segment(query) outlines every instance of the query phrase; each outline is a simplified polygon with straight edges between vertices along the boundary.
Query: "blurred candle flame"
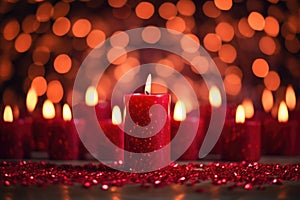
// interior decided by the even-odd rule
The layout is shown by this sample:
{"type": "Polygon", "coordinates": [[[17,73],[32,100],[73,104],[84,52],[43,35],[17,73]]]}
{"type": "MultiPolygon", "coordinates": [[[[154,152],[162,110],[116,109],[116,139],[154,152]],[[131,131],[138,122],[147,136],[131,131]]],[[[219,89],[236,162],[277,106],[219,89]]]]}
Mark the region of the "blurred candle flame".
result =
{"type": "Polygon", "coordinates": [[[289,85],[286,90],[285,98],[286,104],[289,110],[294,110],[296,106],[296,97],[295,92],[292,86],[290,85],[289,85]]]}
{"type": "Polygon", "coordinates": [[[46,100],[43,105],[42,110],[43,117],[46,119],[53,119],[55,116],[55,109],[53,104],[50,100],[46,100]]]}
{"type": "Polygon", "coordinates": [[[266,112],[272,111],[270,110],[272,109],[274,102],[273,95],[271,91],[267,89],[264,89],[263,93],[262,94],[262,104],[265,111],[266,112]]]}
{"type": "Polygon", "coordinates": [[[38,98],[37,94],[34,88],[30,88],[28,91],[26,99],[26,105],[27,109],[29,112],[33,112],[37,104],[38,98]]]}
{"type": "Polygon", "coordinates": [[[71,121],[72,117],[72,113],[69,105],[68,104],[64,104],[63,107],[63,119],[66,121],[71,121]]]}
{"type": "Polygon", "coordinates": [[[174,112],[173,116],[174,120],[179,121],[184,121],[186,118],[186,110],[185,106],[183,102],[179,100],[180,101],[177,101],[175,105],[174,112]]]}
{"type": "Polygon", "coordinates": [[[149,94],[147,95],[151,94],[151,85],[152,79],[151,81],[152,77],[151,79],[151,74],[149,74],[146,81],[145,89],[144,93],[145,91],[145,94],[149,94]]]}
{"type": "Polygon", "coordinates": [[[288,110],[288,109],[284,101],[281,101],[279,106],[278,113],[278,121],[281,122],[287,122],[289,117],[288,110]]]}
{"type": "Polygon", "coordinates": [[[121,110],[120,109],[118,106],[114,106],[112,112],[112,124],[116,125],[120,125],[122,122],[121,110]]]}
{"type": "Polygon", "coordinates": [[[5,107],[3,116],[3,120],[6,122],[13,122],[13,114],[11,106],[8,105],[6,106],[5,107]]]}
{"type": "Polygon", "coordinates": [[[236,116],[235,119],[236,123],[244,123],[245,121],[245,111],[243,106],[241,105],[240,104],[237,108],[236,112],[236,116]]]}
{"type": "Polygon", "coordinates": [[[209,100],[210,104],[214,107],[220,107],[222,103],[222,100],[220,90],[215,86],[213,86],[209,91],[209,100]]]}
{"type": "Polygon", "coordinates": [[[86,105],[91,106],[95,106],[98,102],[98,94],[96,88],[92,86],[88,87],[88,88],[85,95],[85,101],[86,105]]]}
{"type": "Polygon", "coordinates": [[[248,119],[252,118],[254,115],[254,107],[253,102],[249,99],[244,99],[243,103],[242,101],[242,106],[244,107],[245,113],[245,117],[248,119]]]}
{"type": "Polygon", "coordinates": [[[18,106],[14,106],[13,109],[13,115],[14,119],[18,119],[20,115],[20,111],[18,106]]]}

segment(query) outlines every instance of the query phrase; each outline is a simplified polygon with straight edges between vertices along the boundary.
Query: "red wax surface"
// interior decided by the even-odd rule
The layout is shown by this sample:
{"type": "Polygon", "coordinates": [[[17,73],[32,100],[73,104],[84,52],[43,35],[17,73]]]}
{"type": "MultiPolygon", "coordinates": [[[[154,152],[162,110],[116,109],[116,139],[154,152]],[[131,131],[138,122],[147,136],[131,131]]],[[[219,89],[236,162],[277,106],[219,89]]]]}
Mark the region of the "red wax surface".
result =
{"type": "Polygon", "coordinates": [[[35,116],[32,123],[32,133],[34,141],[34,150],[40,152],[47,152],[49,145],[50,130],[49,129],[51,123],[54,120],[50,119],[51,120],[45,119],[41,116],[35,116]]]}
{"type": "Polygon", "coordinates": [[[239,123],[236,123],[232,120],[226,120],[224,128],[222,134],[222,152],[221,156],[223,160],[238,161],[259,161],[261,154],[261,126],[260,122],[256,121],[247,121],[243,124],[239,123]]]}
{"type": "Polygon", "coordinates": [[[62,119],[57,119],[52,122],[50,129],[51,135],[50,133],[49,144],[49,148],[48,150],[49,158],[53,160],[73,160],[78,159],[78,155],[79,151],[78,149],[79,145],[79,138],[73,121],[65,121],[62,119]]]}
{"type": "MultiPolygon", "coordinates": [[[[112,124],[112,120],[110,119],[106,119],[108,120],[102,120],[100,123],[102,129],[106,136],[107,137],[109,138],[112,143],[121,149],[116,148],[114,151],[114,156],[116,157],[102,158],[103,160],[112,161],[124,161],[124,153],[123,148],[124,150],[124,134],[122,130],[122,126],[124,125],[119,125],[121,126],[121,129],[119,126],[117,125],[112,124]]],[[[104,144],[99,148],[104,149],[106,144],[104,144]]]]}
{"type": "Polygon", "coordinates": [[[34,145],[34,143],[32,133],[32,118],[28,117],[27,117],[23,119],[18,120],[22,123],[22,125],[23,141],[24,158],[31,158],[31,152],[34,145]]]}
{"type": "MultiPolygon", "coordinates": [[[[124,147],[128,152],[143,153],[152,152],[160,149],[164,147],[170,143],[170,94],[154,94],[150,95],[140,94],[134,94],[132,95],[125,95],[126,114],[125,121],[125,129],[126,133],[124,133],[125,146],[124,147]],[[163,123],[162,115],[158,113],[153,114],[151,118],[152,120],[153,126],[144,127],[150,123],[149,109],[155,104],[159,104],[163,107],[166,114],[166,120],[164,124],[163,123]],[[142,134],[147,138],[142,138],[129,135],[128,131],[132,133],[137,130],[137,125],[143,127],[142,134]],[[135,125],[128,124],[129,119],[130,116],[135,125]],[[156,128],[163,126],[156,134],[153,131],[158,129],[156,128]],[[150,135],[155,134],[154,137],[150,135]]],[[[144,160],[140,162],[149,163],[155,165],[155,162],[160,162],[160,160],[171,160],[171,153],[169,148],[169,151],[162,151],[161,155],[157,157],[153,163],[149,160],[148,161],[144,160]]],[[[130,159],[125,157],[125,161],[131,162],[130,159]]]]}
{"type": "MultiPolygon", "coordinates": [[[[186,130],[191,129],[186,127],[194,127],[198,126],[196,135],[192,143],[187,150],[183,153],[181,157],[176,160],[199,160],[199,158],[198,154],[204,139],[205,134],[204,129],[204,120],[190,117],[189,117],[184,120],[185,123],[182,123],[173,119],[172,118],[171,125],[171,138],[175,137],[179,128],[180,124],[182,124],[183,128],[183,130],[186,130]]],[[[172,154],[176,150],[176,147],[181,143],[177,144],[173,142],[175,141],[173,141],[171,146],[171,150],[172,154]]],[[[172,155],[172,159],[176,159],[173,157],[172,155]]]]}
{"type": "Polygon", "coordinates": [[[106,101],[102,101],[100,102],[95,106],[95,110],[96,112],[97,118],[99,121],[107,119],[111,119],[112,111],[111,107],[110,102],[106,101]]]}
{"type": "Polygon", "coordinates": [[[23,146],[23,141],[22,126],[23,122],[20,122],[19,120],[12,122],[5,122],[1,121],[0,124],[0,158],[3,159],[22,159],[24,155],[23,146]]]}
{"type": "Polygon", "coordinates": [[[262,153],[268,155],[281,155],[292,156],[299,155],[300,143],[300,135],[298,131],[298,125],[297,121],[293,120],[290,120],[286,123],[281,123],[276,120],[270,116],[265,119],[263,123],[262,138],[262,153]]]}

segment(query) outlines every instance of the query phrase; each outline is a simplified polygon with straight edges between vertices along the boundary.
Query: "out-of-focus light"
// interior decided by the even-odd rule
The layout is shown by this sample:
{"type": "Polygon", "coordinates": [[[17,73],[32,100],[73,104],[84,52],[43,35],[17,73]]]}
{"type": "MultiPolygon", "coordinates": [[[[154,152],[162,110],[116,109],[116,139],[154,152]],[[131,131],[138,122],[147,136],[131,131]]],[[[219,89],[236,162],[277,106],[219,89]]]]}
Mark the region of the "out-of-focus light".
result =
{"type": "Polygon", "coordinates": [[[169,20],[173,18],[177,15],[177,7],[171,2],[165,2],[161,4],[158,10],[160,16],[164,19],[169,20]]]}
{"type": "Polygon", "coordinates": [[[238,23],[238,29],[241,34],[245,37],[249,38],[253,37],[254,33],[255,33],[253,29],[250,26],[247,19],[245,18],[241,18],[238,23]]]}
{"type": "Polygon", "coordinates": [[[252,118],[254,115],[254,107],[253,103],[251,99],[244,99],[242,103],[243,108],[244,106],[245,113],[245,117],[248,119],[252,118]]]}
{"type": "Polygon", "coordinates": [[[62,54],[58,55],[55,59],[53,65],[54,63],[54,68],[57,72],[62,74],[66,73],[70,71],[72,65],[72,61],[70,57],[66,54],[62,54]]]}
{"type": "Polygon", "coordinates": [[[44,103],[42,109],[42,113],[44,118],[47,119],[53,119],[55,116],[55,109],[53,103],[51,101],[47,99],[44,103]]]}
{"type": "Polygon", "coordinates": [[[77,37],[81,38],[86,37],[91,30],[91,24],[89,20],[87,19],[79,19],[76,21],[75,22],[72,27],[72,31],[75,37],[77,37]]]}
{"type": "Polygon", "coordinates": [[[127,2],[127,0],[108,0],[108,3],[111,7],[116,8],[120,8],[124,6],[127,2]]]}
{"type": "Polygon", "coordinates": [[[203,13],[207,16],[211,18],[217,18],[221,13],[221,12],[215,5],[213,1],[205,1],[205,2],[202,7],[203,13]]]}
{"type": "Polygon", "coordinates": [[[71,27],[71,23],[69,19],[65,17],[61,17],[57,18],[53,24],[52,29],[53,33],[58,36],[62,36],[68,33],[71,27]]]}
{"type": "Polygon", "coordinates": [[[254,11],[250,13],[248,17],[248,22],[251,28],[255,30],[260,31],[264,29],[265,23],[264,17],[258,12],[254,11]]]}
{"type": "Polygon", "coordinates": [[[8,21],[4,27],[3,32],[3,37],[7,40],[13,40],[18,34],[20,30],[20,26],[18,21],[15,19],[11,19],[13,20],[8,21]]]}
{"type": "Polygon", "coordinates": [[[236,110],[236,114],[235,121],[237,123],[244,123],[245,121],[245,111],[243,106],[241,105],[239,105],[236,110]]]}
{"type": "Polygon", "coordinates": [[[54,10],[52,4],[48,2],[43,2],[45,3],[40,4],[38,8],[36,13],[36,17],[39,22],[45,22],[49,21],[53,14],[54,10]]]}
{"type": "Polygon", "coordinates": [[[230,42],[233,39],[234,35],[234,31],[233,26],[226,22],[220,22],[216,27],[215,29],[216,33],[220,36],[222,40],[226,42],[230,42]]]}
{"type": "Polygon", "coordinates": [[[221,37],[216,34],[212,33],[208,33],[204,38],[203,40],[204,46],[207,50],[214,52],[216,52],[220,50],[222,45],[221,37]]]}
{"type": "Polygon", "coordinates": [[[53,80],[48,83],[47,91],[47,95],[48,99],[54,103],[59,103],[63,96],[64,91],[63,90],[62,84],[57,80],[53,80]]]}
{"type": "Polygon", "coordinates": [[[235,48],[230,44],[225,44],[223,45],[222,45],[218,53],[221,60],[227,63],[233,63],[235,60],[237,56],[237,52],[235,48]]]}
{"type": "Polygon", "coordinates": [[[273,95],[271,91],[267,89],[264,89],[262,95],[262,104],[265,111],[266,112],[270,112],[273,106],[274,102],[274,100],[273,95]]]}
{"type": "Polygon", "coordinates": [[[273,16],[269,16],[265,18],[265,23],[264,30],[269,36],[276,37],[278,35],[279,31],[279,24],[276,18],[272,17],[273,16]]]}
{"type": "Polygon", "coordinates": [[[196,9],[194,2],[191,0],[179,0],[176,5],[179,13],[182,15],[187,16],[191,16],[195,13],[196,9]]]}
{"type": "Polygon", "coordinates": [[[15,48],[17,52],[22,53],[28,51],[31,46],[32,42],[32,38],[30,34],[22,33],[16,38],[15,43],[15,48]]]}
{"type": "Polygon", "coordinates": [[[259,47],[262,52],[267,55],[273,55],[275,53],[276,49],[276,44],[273,38],[272,38],[268,36],[265,36],[261,38],[259,42],[259,47]]]}
{"type": "Polygon", "coordinates": [[[288,109],[284,101],[281,101],[279,106],[278,113],[278,121],[281,122],[287,122],[289,118],[288,109]]]}
{"type": "Polygon", "coordinates": [[[215,6],[221,10],[230,10],[233,4],[232,0],[214,0],[215,6]]]}
{"type": "Polygon", "coordinates": [[[184,31],[186,27],[185,21],[180,17],[176,16],[178,17],[175,17],[171,19],[166,22],[166,28],[172,30],[174,30],[178,32],[184,32],[184,31]]]}
{"type": "Polygon", "coordinates": [[[209,91],[209,101],[211,105],[211,106],[219,108],[217,107],[220,107],[222,104],[222,99],[220,91],[216,86],[212,86],[209,91]]]}
{"type": "Polygon", "coordinates": [[[252,70],[255,76],[262,78],[263,78],[268,74],[269,70],[269,66],[266,60],[262,58],[257,58],[257,60],[256,58],[252,64],[252,70]]]}
{"type": "Polygon", "coordinates": [[[44,77],[40,76],[36,77],[35,77],[32,82],[31,84],[31,88],[32,86],[35,90],[38,96],[41,96],[46,92],[47,88],[47,82],[44,77]]]}
{"type": "Polygon", "coordinates": [[[149,19],[153,16],[154,12],[155,9],[153,4],[151,2],[147,2],[143,1],[139,3],[136,7],[135,12],[138,17],[142,19],[149,19]]]}
{"type": "Polygon", "coordinates": [[[154,44],[159,41],[161,37],[161,33],[159,29],[159,28],[152,26],[148,26],[147,28],[146,26],[142,32],[142,39],[146,42],[150,44],[154,44]]]}
{"type": "Polygon", "coordinates": [[[93,30],[89,33],[89,34],[86,39],[87,43],[87,44],[90,48],[94,48],[106,39],[106,36],[104,32],[100,30],[95,29],[93,30]]]}
{"type": "Polygon", "coordinates": [[[296,106],[296,95],[294,90],[292,86],[290,85],[289,85],[286,90],[285,99],[287,106],[289,109],[290,110],[294,110],[296,106]]]}
{"type": "Polygon", "coordinates": [[[186,110],[185,106],[183,102],[179,100],[179,101],[176,102],[174,109],[173,119],[177,121],[184,121],[186,118],[186,110]]]}
{"type": "Polygon", "coordinates": [[[275,91],[279,88],[280,84],[281,81],[279,76],[277,72],[275,71],[269,71],[269,73],[264,78],[264,83],[267,89],[272,90],[270,91],[275,91]]]}

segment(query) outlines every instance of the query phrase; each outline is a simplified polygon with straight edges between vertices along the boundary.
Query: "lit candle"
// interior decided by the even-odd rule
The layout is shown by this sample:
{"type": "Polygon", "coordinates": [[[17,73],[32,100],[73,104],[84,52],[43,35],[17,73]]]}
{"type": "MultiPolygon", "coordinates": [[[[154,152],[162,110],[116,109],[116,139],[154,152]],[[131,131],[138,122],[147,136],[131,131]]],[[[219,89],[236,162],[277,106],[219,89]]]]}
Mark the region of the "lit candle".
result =
{"type": "Polygon", "coordinates": [[[23,139],[22,128],[19,123],[18,121],[14,121],[13,117],[13,113],[11,107],[9,106],[5,106],[3,117],[3,121],[0,122],[0,158],[8,159],[22,159],[24,154],[23,148],[23,144],[22,137],[23,139]]]}
{"type": "MultiPolygon", "coordinates": [[[[114,106],[112,112],[112,119],[109,119],[100,121],[100,124],[103,131],[113,144],[119,147],[114,149],[114,157],[102,158],[104,160],[116,162],[120,164],[124,162],[124,152],[121,150],[118,148],[125,149],[124,148],[124,134],[122,128],[123,130],[122,116],[120,108],[118,106],[114,106]]],[[[100,144],[100,148],[105,148],[106,143],[105,142],[102,144],[100,144]]]]}
{"type": "MultiPolygon", "coordinates": [[[[204,124],[203,119],[199,119],[195,117],[191,117],[186,115],[186,111],[185,106],[183,102],[179,100],[175,105],[173,116],[173,118],[171,122],[171,138],[174,138],[176,134],[178,131],[180,125],[184,126],[183,127],[183,130],[197,130],[197,132],[194,139],[192,143],[189,147],[182,155],[178,160],[198,160],[199,151],[204,139],[204,124]]],[[[173,157],[175,157],[178,145],[183,142],[184,141],[179,141],[180,143],[177,143],[173,141],[172,144],[171,149],[172,155],[172,159],[176,159],[173,157]]],[[[185,138],[182,140],[188,140],[191,138],[185,138]]]]}
{"type": "Polygon", "coordinates": [[[37,117],[33,120],[32,127],[32,132],[34,140],[35,146],[34,150],[40,153],[34,153],[32,157],[41,158],[39,157],[44,158],[48,157],[47,151],[48,151],[49,144],[50,130],[50,126],[55,117],[55,109],[53,104],[50,100],[46,100],[43,105],[42,109],[42,113],[43,117],[37,117]]]}
{"type": "Polygon", "coordinates": [[[49,141],[49,158],[55,160],[73,160],[78,159],[78,152],[79,154],[78,145],[79,139],[76,130],[75,125],[72,119],[72,115],[71,110],[68,104],[64,104],[63,109],[63,119],[56,119],[52,122],[50,130],[51,131],[51,135],[49,141]]]}
{"type": "Polygon", "coordinates": [[[126,109],[125,116],[125,144],[124,148],[129,152],[140,153],[142,157],[140,161],[133,160],[133,154],[129,153],[125,158],[125,164],[129,162],[134,169],[135,164],[144,164],[146,169],[148,164],[153,167],[158,166],[163,161],[170,161],[170,148],[165,147],[155,159],[149,157],[148,153],[157,151],[164,147],[170,143],[170,94],[151,94],[151,75],[149,75],[146,82],[145,89],[145,94],[137,93],[126,95],[124,100],[126,109]]]}
{"type": "Polygon", "coordinates": [[[297,121],[293,120],[289,120],[289,116],[288,109],[284,101],[282,101],[279,106],[278,111],[278,121],[273,118],[266,118],[264,121],[262,135],[262,150],[264,154],[273,155],[290,155],[290,156],[299,154],[299,142],[298,125],[297,121]]]}
{"type": "Polygon", "coordinates": [[[253,121],[245,121],[245,111],[244,106],[240,105],[237,107],[235,121],[226,120],[222,135],[222,139],[223,143],[221,156],[223,160],[238,161],[257,161],[260,159],[261,139],[261,126],[260,122],[252,120],[253,121]]]}

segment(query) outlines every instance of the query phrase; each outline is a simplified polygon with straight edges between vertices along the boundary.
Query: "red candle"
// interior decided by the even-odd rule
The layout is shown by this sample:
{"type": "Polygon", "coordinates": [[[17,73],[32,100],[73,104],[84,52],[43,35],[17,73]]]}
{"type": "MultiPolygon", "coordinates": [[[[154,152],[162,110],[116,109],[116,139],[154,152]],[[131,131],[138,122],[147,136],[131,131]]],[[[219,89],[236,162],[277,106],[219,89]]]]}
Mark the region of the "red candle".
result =
{"type": "MultiPolygon", "coordinates": [[[[176,134],[178,131],[180,125],[182,125],[184,130],[191,130],[191,127],[193,127],[192,130],[197,130],[196,136],[195,137],[192,143],[189,147],[182,155],[178,160],[198,160],[199,158],[198,153],[199,155],[199,151],[204,139],[204,123],[203,119],[199,119],[195,117],[192,117],[186,116],[186,111],[183,102],[179,101],[178,101],[175,106],[173,118],[171,122],[171,138],[174,138],[176,134]]],[[[175,159],[174,155],[177,155],[176,151],[178,146],[183,141],[178,141],[181,142],[177,144],[177,143],[173,141],[172,144],[171,148],[172,154],[172,159],[175,159]]],[[[185,138],[182,140],[188,140],[191,138],[185,138]]]]}
{"type": "Polygon", "coordinates": [[[270,116],[264,120],[263,126],[262,137],[262,153],[270,155],[286,155],[290,156],[299,155],[299,143],[300,137],[298,133],[298,125],[297,121],[293,120],[288,120],[288,110],[286,104],[282,101],[280,104],[278,111],[278,121],[270,116]]]}
{"type": "Polygon", "coordinates": [[[51,133],[49,141],[49,158],[55,160],[73,160],[78,159],[78,154],[79,152],[78,147],[79,139],[75,126],[74,121],[72,121],[72,114],[70,108],[66,103],[63,107],[63,119],[56,119],[56,120],[52,122],[50,130],[51,133]]]}
{"type": "Polygon", "coordinates": [[[13,121],[13,117],[12,110],[10,106],[6,106],[4,110],[3,121],[0,122],[0,158],[7,159],[22,159],[24,154],[23,147],[23,140],[22,127],[20,121],[13,121]]]}
{"type": "Polygon", "coordinates": [[[261,126],[260,122],[256,121],[245,121],[245,113],[244,109],[242,105],[237,107],[236,116],[236,121],[226,120],[222,135],[222,152],[221,156],[223,160],[238,161],[247,161],[249,162],[254,161],[258,161],[260,158],[260,151],[261,147],[260,143],[261,135],[261,126]]]}
{"type": "Polygon", "coordinates": [[[125,155],[125,165],[130,164],[133,169],[135,165],[144,165],[147,169],[149,165],[154,169],[162,163],[171,161],[170,148],[164,147],[170,143],[170,94],[150,94],[151,84],[151,76],[149,76],[146,83],[145,94],[135,94],[125,95],[125,105],[126,109],[125,114],[125,137],[124,135],[125,143],[125,150],[136,153],[143,153],[139,160],[135,160],[133,154],[130,153],[125,155]],[[152,152],[161,152],[153,154],[155,158],[150,156],[152,152]],[[151,109],[153,108],[158,105],[159,105],[158,109],[151,109]],[[165,150],[158,151],[163,148],[165,150]]]}
{"type": "MultiPolygon", "coordinates": [[[[114,157],[102,158],[104,160],[116,162],[120,164],[124,162],[124,152],[118,148],[125,149],[124,148],[124,135],[123,130],[122,117],[120,109],[118,106],[114,106],[113,110],[112,111],[112,119],[109,119],[100,121],[100,124],[102,129],[106,136],[107,137],[109,138],[112,143],[118,147],[120,147],[114,149],[114,157]]],[[[108,144],[105,143],[103,144],[102,144],[100,148],[107,148],[104,146],[108,144]]]]}
{"type": "Polygon", "coordinates": [[[49,138],[51,134],[50,130],[51,124],[53,121],[55,117],[55,109],[53,104],[50,100],[46,100],[43,105],[42,112],[43,117],[35,117],[32,124],[32,132],[34,140],[35,145],[34,146],[34,150],[39,153],[31,155],[34,157],[43,158],[44,158],[48,157],[47,150],[48,152],[49,144],[49,138]]]}

